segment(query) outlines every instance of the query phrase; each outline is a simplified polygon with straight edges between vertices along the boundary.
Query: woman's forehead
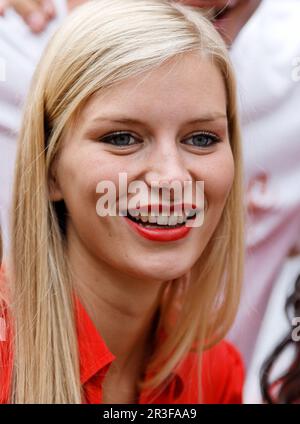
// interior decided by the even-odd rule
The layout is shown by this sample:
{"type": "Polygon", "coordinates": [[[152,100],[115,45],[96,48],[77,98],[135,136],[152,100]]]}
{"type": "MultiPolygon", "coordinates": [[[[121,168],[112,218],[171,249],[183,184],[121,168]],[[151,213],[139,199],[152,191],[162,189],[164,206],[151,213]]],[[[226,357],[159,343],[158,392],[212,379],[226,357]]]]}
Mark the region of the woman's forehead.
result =
{"type": "Polygon", "coordinates": [[[218,67],[208,58],[202,58],[198,55],[187,55],[179,60],[175,60],[137,76],[131,77],[112,87],[95,93],[89,98],[82,111],[82,115],[85,119],[92,120],[100,115],[105,116],[123,114],[143,115],[154,115],[166,112],[183,115],[201,113],[215,115],[222,115],[226,109],[226,93],[224,80],[218,67]]]}

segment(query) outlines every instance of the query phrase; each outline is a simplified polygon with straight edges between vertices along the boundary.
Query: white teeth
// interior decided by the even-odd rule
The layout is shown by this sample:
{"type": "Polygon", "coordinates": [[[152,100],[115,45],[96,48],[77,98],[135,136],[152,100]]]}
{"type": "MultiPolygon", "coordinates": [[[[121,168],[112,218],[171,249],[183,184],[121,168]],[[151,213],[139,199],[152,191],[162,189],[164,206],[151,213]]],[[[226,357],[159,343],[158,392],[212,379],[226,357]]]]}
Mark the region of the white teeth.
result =
{"type": "Polygon", "coordinates": [[[134,210],[128,210],[128,213],[133,217],[137,219],[141,216],[140,215],[138,211],[134,210]]]}
{"type": "Polygon", "coordinates": [[[155,224],[165,226],[175,226],[178,224],[182,224],[187,221],[187,217],[188,215],[184,213],[180,216],[175,216],[172,212],[170,216],[165,216],[161,214],[157,216],[150,216],[152,215],[143,216],[143,214],[139,214],[135,217],[134,214],[129,214],[132,216],[138,221],[145,223],[155,224]]]}
{"type": "Polygon", "coordinates": [[[157,218],[157,224],[160,225],[168,225],[168,217],[166,216],[159,215],[157,218]]]}
{"type": "Polygon", "coordinates": [[[190,209],[187,213],[187,217],[192,217],[196,214],[196,210],[194,209],[190,209]]]}
{"type": "Polygon", "coordinates": [[[178,217],[177,217],[173,215],[171,215],[168,219],[168,224],[169,226],[176,225],[178,222],[178,217]]]}
{"type": "Polygon", "coordinates": [[[179,216],[178,218],[177,216],[178,223],[183,223],[184,219],[184,217],[183,216],[179,216]]]}

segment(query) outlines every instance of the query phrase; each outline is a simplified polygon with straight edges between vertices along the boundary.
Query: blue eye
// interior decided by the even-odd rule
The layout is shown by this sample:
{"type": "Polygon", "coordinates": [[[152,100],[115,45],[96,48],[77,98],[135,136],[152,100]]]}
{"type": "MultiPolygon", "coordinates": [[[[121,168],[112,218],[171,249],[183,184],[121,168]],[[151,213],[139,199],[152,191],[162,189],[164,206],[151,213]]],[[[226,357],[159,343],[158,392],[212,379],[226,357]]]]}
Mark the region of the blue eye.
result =
{"type": "Polygon", "coordinates": [[[121,132],[118,132],[111,134],[100,139],[99,140],[99,141],[119,147],[125,147],[130,146],[136,144],[138,144],[138,142],[134,136],[129,133],[121,132]]]}
{"type": "Polygon", "coordinates": [[[216,135],[212,133],[206,132],[202,132],[193,135],[190,137],[184,140],[185,144],[190,145],[197,147],[209,147],[215,144],[220,141],[220,138],[216,135]]]}

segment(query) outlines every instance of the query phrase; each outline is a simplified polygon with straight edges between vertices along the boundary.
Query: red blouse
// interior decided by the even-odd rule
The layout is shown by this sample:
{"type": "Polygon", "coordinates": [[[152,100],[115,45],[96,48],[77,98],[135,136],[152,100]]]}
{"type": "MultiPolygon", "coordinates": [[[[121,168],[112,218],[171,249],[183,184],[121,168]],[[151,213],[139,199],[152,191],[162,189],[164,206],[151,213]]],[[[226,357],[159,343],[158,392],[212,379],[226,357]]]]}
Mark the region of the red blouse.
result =
{"type": "MultiPolygon", "coordinates": [[[[239,353],[230,343],[223,341],[203,353],[202,370],[202,389],[203,403],[208,404],[216,403],[217,404],[242,403],[242,391],[244,376],[243,364],[239,353]]],[[[76,311],[76,320],[80,362],[80,375],[86,398],[86,403],[93,404],[101,404],[102,394],[102,384],[104,377],[115,357],[110,351],[88,315],[80,301],[76,297],[75,301],[76,311]]],[[[162,389],[150,395],[145,391],[140,394],[138,403],[145,404],[192,404],[198,402],[197,397],[199,388],[199,384],[196,367],[197,361],[196,352],[189,352],[173,375],[168,384],[162,389]]],[[[7,403],[11,377],[12,361],[12,356],[9,351],[9,336],[4,340],[0,333],[0,403],[7,403]]]]}

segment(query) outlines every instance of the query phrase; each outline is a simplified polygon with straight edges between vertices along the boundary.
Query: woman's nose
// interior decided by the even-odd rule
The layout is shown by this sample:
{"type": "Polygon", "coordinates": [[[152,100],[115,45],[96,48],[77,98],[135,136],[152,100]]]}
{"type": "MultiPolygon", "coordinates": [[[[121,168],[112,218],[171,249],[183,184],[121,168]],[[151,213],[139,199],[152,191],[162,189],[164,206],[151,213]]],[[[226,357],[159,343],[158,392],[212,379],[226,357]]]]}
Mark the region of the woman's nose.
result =
{"type": "Polygon", "coordinates": [[[165,147],[160,149],[156,149],[152,154],[147,163],[147,171],[145,174],[145,182],[150,186],[159,184],[161,185],[165,184],[170,185],[175,182],[183,187],[185,181],[192,181],[192,177],[186,162],[180,153],[178,146],[174,146],[175,142],[174,141],[172,147],[165,147]]]}

